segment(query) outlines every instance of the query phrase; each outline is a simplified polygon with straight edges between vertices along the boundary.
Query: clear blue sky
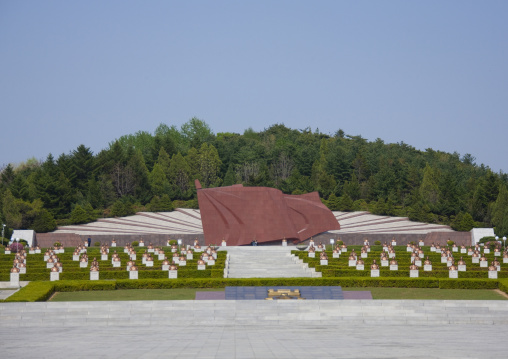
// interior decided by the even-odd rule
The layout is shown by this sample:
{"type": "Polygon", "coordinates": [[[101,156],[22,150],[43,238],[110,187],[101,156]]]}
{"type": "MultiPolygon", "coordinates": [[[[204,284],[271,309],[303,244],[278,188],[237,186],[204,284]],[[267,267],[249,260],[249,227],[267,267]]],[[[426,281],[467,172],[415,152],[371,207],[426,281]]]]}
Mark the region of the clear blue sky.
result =
{"type": "Polygon", "coordinates": [[[278,122],[297,129],[309,127],[328,134],[342,128],[346,134],[359,135],[370,140],[381,138],[387,143],[404,142],[417,148],[472,154],[478,164],[483,163],[496,171],[508,172],[508,1],[276,1],[34,1],[0,0],[0,164],[18,163],[34,156],[39,159],[71,152],[83,143],[97,153],[118,137],[140,131],[153,132],[160,122],[180,126],[194,116],[206,121],[214,132],[242,132],[251,126],[257,132],[278,122]]]}

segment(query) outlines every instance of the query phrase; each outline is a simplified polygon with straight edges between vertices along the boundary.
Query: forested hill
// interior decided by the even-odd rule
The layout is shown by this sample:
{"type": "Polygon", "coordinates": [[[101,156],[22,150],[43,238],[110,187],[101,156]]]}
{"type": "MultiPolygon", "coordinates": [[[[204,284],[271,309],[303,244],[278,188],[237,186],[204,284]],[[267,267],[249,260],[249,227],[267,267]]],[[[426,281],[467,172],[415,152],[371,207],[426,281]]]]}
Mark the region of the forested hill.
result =
{"type": "Polygon", "coordinates": [[[197,207],[196,192],[192,181],[199,179],[204,187],[226,186],[241,182],[246,186],[265,186],[279,188],[284,192],[294,194],[319,191],[324,203],[331,209],[344,211],[367,210],[376,214],[406,216],[413,220],[449,224],[457,230],[468,230],[474,226],[495,226],[497,235],[508,235],[508,175],[493,173],[488,167],[475,165],[472,155],[461,156],[430,149],[420,151],[404,143],[386,144],[380,139],[370,142],[360,136],[348,136],[340,129],[332,136],[315,131],[291,129],[278,123],[260,133],[248,128],[243,134],[229,133],[214,133],[205,122],[193,117],[179,129],[162,124],[153,133],[143,132],[124,136],[109,144],[108,148],[94,155],[85,144],[67,154],[63,154],[56,158],[50,154],[42,163],[32,160],[14,168],[10,165],[2,169],[0,187],[2,218],[8,229],[30,228],[40,232],[51,231],[58,225],[89,222],[99,217],[128,215],[138,211],[164,211],[179,207],[197,207]]]}

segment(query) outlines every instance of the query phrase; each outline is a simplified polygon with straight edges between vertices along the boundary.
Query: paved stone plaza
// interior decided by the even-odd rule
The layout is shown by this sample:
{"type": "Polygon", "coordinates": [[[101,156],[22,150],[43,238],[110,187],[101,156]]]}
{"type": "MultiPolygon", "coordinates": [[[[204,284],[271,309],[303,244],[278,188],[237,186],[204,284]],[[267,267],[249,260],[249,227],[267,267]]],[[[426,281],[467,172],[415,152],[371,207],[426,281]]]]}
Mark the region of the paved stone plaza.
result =
{"type": "Polygon", "coordinates": [[[210,301],[77,302],[51,303],[0,303],[0,351],[3,358],[87,358],[92,357],[109,358],[334,358],[507,358],[508,348],[505,339],[508,328],[508,303],[503,301],[434,301],[384,300],[250,301],[210,301]]]}

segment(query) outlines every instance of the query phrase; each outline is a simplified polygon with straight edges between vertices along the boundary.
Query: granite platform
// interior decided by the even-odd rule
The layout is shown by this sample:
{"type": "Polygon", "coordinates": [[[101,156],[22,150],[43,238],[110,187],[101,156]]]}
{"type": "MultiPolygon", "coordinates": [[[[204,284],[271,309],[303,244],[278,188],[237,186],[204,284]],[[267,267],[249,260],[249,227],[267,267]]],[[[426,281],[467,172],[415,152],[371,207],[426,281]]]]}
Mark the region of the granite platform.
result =
{"type": "Polygon", "coordinates": [[[28,303],[0,303],[0,354],[2,358],[162,358],[370,358],[487,358],[491,359],[506,358],[508,350],[505,339],[508,328],[508,301],[372,300],[321,300],[305,301],[208,300],[201,301],[66,302],[28,303]]]}

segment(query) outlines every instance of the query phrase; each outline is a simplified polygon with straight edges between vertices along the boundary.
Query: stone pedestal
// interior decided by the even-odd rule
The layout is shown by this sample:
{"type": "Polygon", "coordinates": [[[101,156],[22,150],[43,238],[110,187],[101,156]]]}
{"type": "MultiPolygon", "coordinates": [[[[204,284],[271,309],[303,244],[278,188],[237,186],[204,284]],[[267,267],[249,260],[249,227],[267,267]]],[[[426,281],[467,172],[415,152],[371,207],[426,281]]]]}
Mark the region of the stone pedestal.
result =
{"type": "Polygon", "coordinates": [[[398,271],[398,265],[390,265],[389,268],[390,266],[390,270],[394,271],[398,271]]]}
{"type": "Polygon", "coordinates": [[[54,263],[47,262],[46,264],[46,268],[49,269],[53,268],[54,264],[54,263]]]}
{"type": "Polygon", "coordinates": [[[41,254],[41,250],[40,249],[36,249],[35,252],[35,254],[41,254]]]}
{"type": "Polygon", "coordinates": [[[99,272],[97,271],[91,271],[90,274],[90,280],[99,280],[99,272]]]}
{"type": "Polygon", "coordinates": [[[452,261],[448,261],[446,262],[448,267],[452,265],[454,263],[452,261]]]}
{"type": "Polygon", "coordinates": [[[422,265],[422,261],[420,260],[415,260],[414,263],[416,266],[421,267],[422,265]]]}
{"type": "Polygon", "coordinates": [[[368,254],[366,253],[361,253],[361,258],[364,259],[368,257],[368,254]]]}
{"type": "Polygon", "coordinates": [[[383,246],[383,251],[387,252],[388,251],[388,247],[387,246],[383,246]]]}
{"type": "Polygon", "coordinates": [[[88,266],[88,262],[80,262],[80,268],[86,268],[88,266]]]}
{"type": "Polygon", "coordinates": [[[121,263],[120,261],[116,261],[114,262],[113,263],[113,267],[116,268],[121,267],[121,263]]]}
{"type": "Polygon", "coordinates": [[[148,253],[154,253],[155,249],[153,248],[149,248],[148,251],[148,253]]]}
{"type": "Polygon", "coordinates": [[[449,278],[453,279],[457,279],[458,277],[458,271],[456,270],[449,270],[449,278]]]}
{"type": "Polygon", "coordinates": [[[341,248],[341,252],[346,253],[348,252],[348,249],[346,248],[341,248]]]}
{"type": "Polygon", "coordinates": [[[186,255],[186,259],[189,260],[193,260],[193,254],[191,253],[187,253],[186,255]]]}
{"type": "Polygon", "coordinates": [[[206,269],[206,265],[198,265],[197,268],[199,270],[205,270],[206,269]]]}
{"type": "Polygon", "coordinates": [[[26,267],[20,267],[19,270],[20,272],[18,273],[22,274],[26,274],[26,267]]]}
{"type": "Polygon", "coordinates": [[[419,270],[410,270],[410,278],[418,278],[419,276],[419,270]]]}
{"type": "MultiPolygon", "coordinates": [[[[180,260],[179,263],[180,266],[186,266],[187,261],[186,260],[184,261],[180,260]]],[[[211,261],[207,262],[210,263],[210,262],[211,261]]]]}
{"type": "Polygon", "coordinates": [[[35,254],[35,250],[29,250],[29,254],[35,254]]]}
{"type": "Polygon", "coordinates": [[[177,272],[179,271],[176,270],[169,270],[168,273],[168,278],[171,279],[176,279],[178,276],[177,272]]]}
{"type": "Polygon", "coordinates": [[[129,279],[138,279],[138,271],[129,271],[129,279]]]}
{"type": "Polygon", "coordinates": [[[480,261],[480,267],[483,268],[487,268],[488,266],[488,261],[480,261]]]}
{"type": "Polygon", "coordinates": [[[442,264],[447,263],[447,257],[441,257],[441,262],[442,264]]]}
{"type": "Polygon", "coordinates": [[[79,257],[81,257],[77,254],[78,255],[73,255],[73,261],[79,261],[79,257]]]}
{"type": "Polygon", "coordinates": [[[333,253],[332,256],[332,258],[340,258],[340,253],[336,252],[338,253],[333,253]]]}
{"type": "Polygon", "coordinates": [[[498,272],[496,271],[488,271],[488,278],[491,279],[498,279],[498,272]]]}
{"type": "Polygon", "coordinates": [[[147,267],[153,267],[154,262],[152,261],[145,261],[146,268],[147,267]]]}
{"type": "Polygon", "coordinates": [[[406,252],[413,252],[413,248],[411,247],[406,247],[406,252]]]}
{"type": "Polygon", "coordinates": [[[194,252],[201,252],[204,250],[201,248],[194,248],[194,252]]]}
{"type": "Polygon", "coordinates": [[[118,245],[115,243],[111,243],[111,247],[115,247],[118,245]]]}
{"type": "Polygon", "coordinates": [[[101,257],[102,262],[103,261],[107,261],[108,259],[108,255],[106,254],[102,254],[101,257]]]}
{"type": "Polygon", "coordinates": [[[503,263],[504,264],[508,263],[508,258],[503,258],[502,264],[503,263]]]}
{"type": "Polygon", "coordinates": [[[490,254],[490,248],[484,248],[484,254],[490,254]]]}
{"type": "Polygon", "coordinates": [[[309,252],[308,255],[309,258],[315,258],[315,252],[309,252]]]}
{"type": "Polygon", "coordinates": [[[164,271],[168,271],[170,266],[169,264],[165,264],[167,265],[162,265],[162,270],[164,271]]]}
{"type": "Polygon", "coordinates": [[[453,247],[452,250],[452,252],[458,252],[458,247],[453,247]]]}
{"type": "MultiPolygon", "coordinates": [[[[47,260],[51,257],[48,255],[44,255],[43,260],[45,261],[49,261],[47,260]]],[[[10,250],[9,253],[7,253],[7,251],[4,253],[6,254],[10,254],[10,250]]]]}
{"type": "Polygon", "coordinates": [[[470,256],[472,256],[473,253],[475,253],[471,250],[468,250],[467,254],[470,256]]]}
{"type": "Polygon", "coordinates": [[[156,256],[158,256],[158,260],[164,260],[165,256],[165,254],[164,253],[160,253],[156,256]]]}
{"type": "Polygon", "coordinates": [[[389,266],[389,261],[387,260],[381,260],[381,265],[382,267],[386,267],[389,266]]]}
{"type": "Polygon", "coordinates": [[[59,279],[59,274],[61,273],[57,272],[50,272],[50,281],[58,281],[59,279]]]}
{"type": "Polygon", "coordinates": [[[356,265],[356,270],[362,270],[363,272],[364,268],[364,265],[356,265]]]}
{"type": "Polygon", "coordinates": [[[432,252],[436,252],[436,248],[435,247],[431,247],[430,250],[432,252]]]}
{"type": "Polygon", "coordinates": [[[348,263],[349,266],[352,267],[356,266],[356,260],[349,260],[348,263]]]}
{"type": "Polygon", "coordinates": [[[466,270],[466,265],[458,265],[458,271],[465,272],[466,270]]]}
{"type": "Polygon", "coordinates": [[[134,261],[137,259],[137,255],[134,253],[135,254],[131,254],[130,257],[131,260],[134,261]]]}
{"type": "Polygon", "coordinates": [[[424,265],[424,271],[432,271],[432,265],[424,265]]]}
{"type": "Polygon", "coordinates": [[[461,248],[460,253],[462,254],[466,254],[467,252],[468,251],[464,248],[461,248]]]}
{"type": "Polygon", "coordinates": [[[211,265],[209,266],[214,265],[215,265],[215,260],[211,259],[213,260],[208,260],[208,265],[211,265]]]}
{"type": "Polygon", "coordinates": [[[494,252],[494,256],[499,257],[497,256],[501,256],[501,252],[494,252]]]}
{"type": "Polygon", "coordinates": [[[282,244],[283,247],[287,247],[287,242],[283,241],[282,244]]]}
{"type": "Polygon", "coordinates": [[[393,258],[395,257],[395,253],[388,253],[388,258],[392,259],[393,258]]]}
{"type": "Polygon", "coordinates": [[[396,241],[392,241],[391,244],[392,246],[396,246],[397,244],[397,242],[396,241]]]}
{"type": "Polygon", "coordinates": [[[328,265],[328,260],[320,260],[320,264],[323,265],[328,265]]]}
{"type": "Polygon", "coordinates": [[[423,241],[420,241],[419,244],[420,247],[423,247],[425,245],[423,241]]]}
{"type": "Polygon", "coordinates": [[[472,257],[472,263],[477,264],[479,264],[480,260],[479,261],[479,257],[472,257]]]}
{"type": "Polygon", "coordinates": [[[372,269],[371,272],[371,277],[379,277],[380,275],[380,270],[378,269],[372,269]]]}
{"type": "Polygon", "coordinates": [[[20,286],[20,279],[19,281],[20,274],[18,273],[10,273],[10,282],[9,286],[14,288],[19,288],[20,286]]]}
{"type": "Polygon", "coordinates": [[[141,243],[139,243],[139,247],[144,247],[145,245],[143,242],[141,243]]]}

